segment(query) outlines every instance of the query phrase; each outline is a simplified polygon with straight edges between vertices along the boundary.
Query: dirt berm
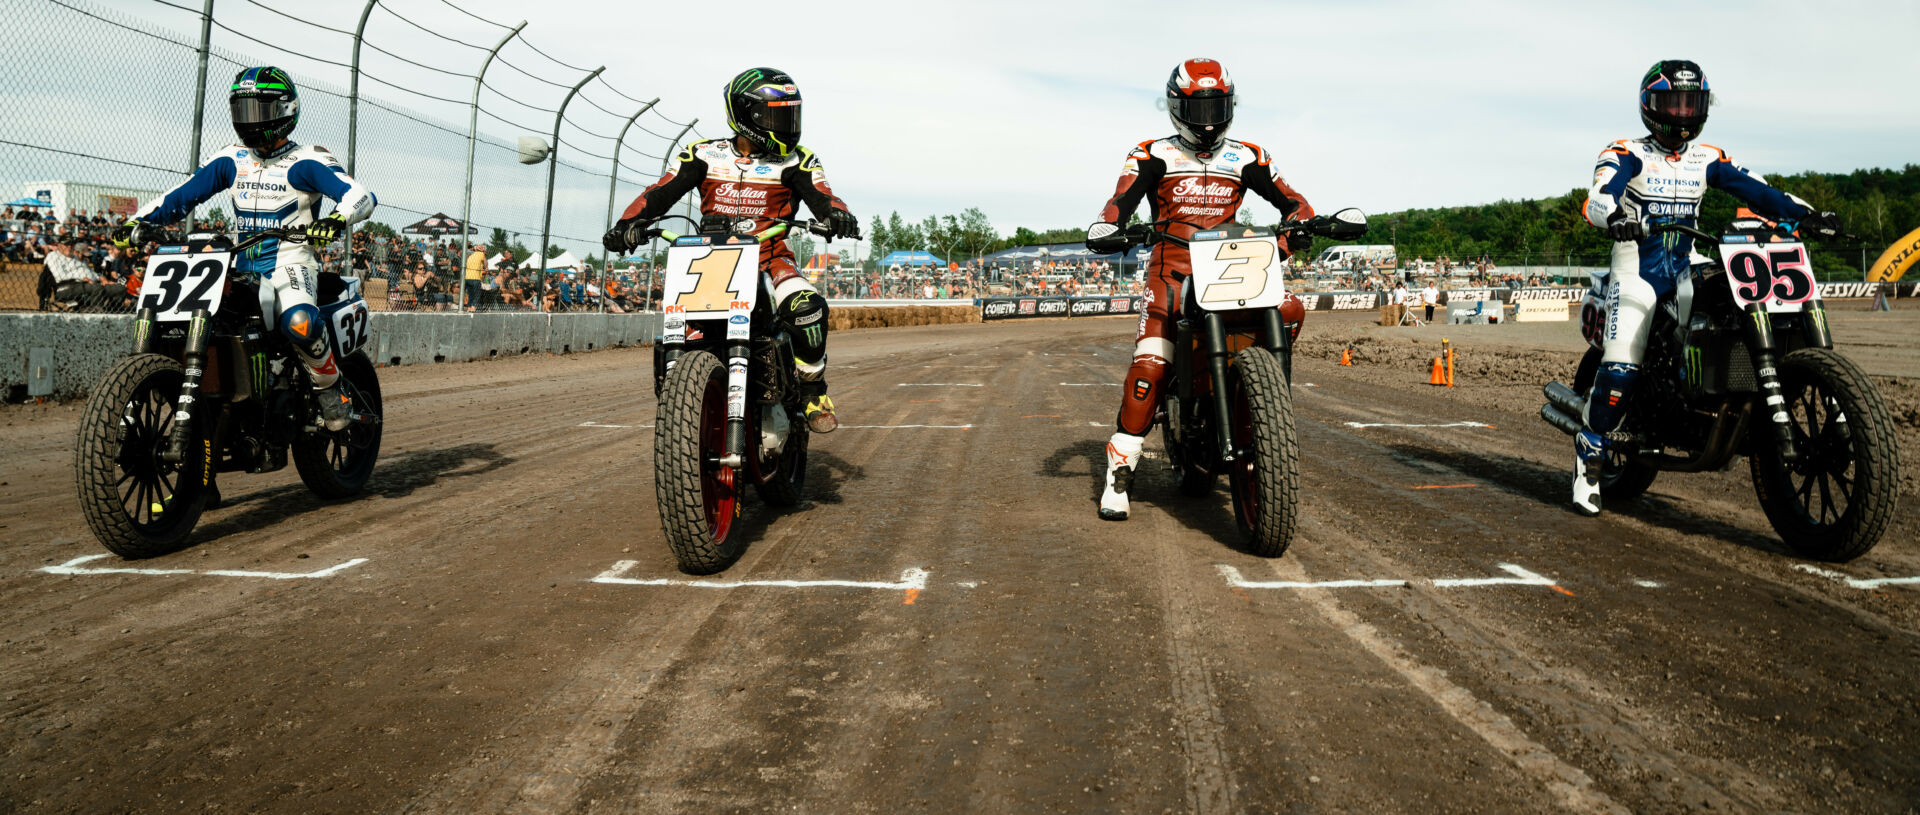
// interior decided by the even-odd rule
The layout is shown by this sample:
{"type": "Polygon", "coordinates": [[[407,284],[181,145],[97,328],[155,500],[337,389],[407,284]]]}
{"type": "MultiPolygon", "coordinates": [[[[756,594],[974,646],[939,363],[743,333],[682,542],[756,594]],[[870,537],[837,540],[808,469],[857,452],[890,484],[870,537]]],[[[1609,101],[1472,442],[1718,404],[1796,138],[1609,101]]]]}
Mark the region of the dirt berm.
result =
{"type": "Polygon", "coordinates": [[[832,308],[829,313],[829,329],[834,331],[863,328],[884,328],[971,323],[983,322],[978,307],[970,305],[952,305],[948,306],[852,306],[832,308]]]}

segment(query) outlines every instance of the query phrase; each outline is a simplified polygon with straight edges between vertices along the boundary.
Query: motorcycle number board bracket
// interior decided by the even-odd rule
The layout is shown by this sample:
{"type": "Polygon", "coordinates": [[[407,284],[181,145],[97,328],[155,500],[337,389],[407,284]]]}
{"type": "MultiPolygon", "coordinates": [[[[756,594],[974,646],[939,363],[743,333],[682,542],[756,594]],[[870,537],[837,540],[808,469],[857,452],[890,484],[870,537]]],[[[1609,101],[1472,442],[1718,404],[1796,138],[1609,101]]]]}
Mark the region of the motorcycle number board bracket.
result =
{"type": "Polygon", "coordinates": [[[1767,312],[1797,312],[1818,293],[1804,244],[1797,242],[1752,243],[1752,236],[1725,236],[1721,248],[1727,279],[1736,303],[1743,307],[1758,304],[1767,312]]]}
{"type": "Polygon", "coordinates": [[[225,292],[225,278],[230,259],[230,252],[190,253],[186,246],[164,246],[158,248],[150,259],[142,283],[136,309],[153,309],[155,321],[165,322],[188,321],[195,311],[204,310],[210,313],[218,311],[225,292]]]}
{"type": "Polygon", "coordinates": [[[1278,307],[1285,298],[1284,273],[1278,244],[1270,229],[1235,227],[1197,232],[1188,240],[1192,271],[1190,284],[1200,307],[1210,311],[1221,311],[1278,307]]]}
{"type": "Polygon", "coordinates": [[[748,239],[717,239],[706,237],[682,237],[668,251],[662,301],[673,313],[686,319],[710,319],[725,318],[738,311],[751,311],[759,293],[758,272],[760,248],[758,242],[748,239]]]}

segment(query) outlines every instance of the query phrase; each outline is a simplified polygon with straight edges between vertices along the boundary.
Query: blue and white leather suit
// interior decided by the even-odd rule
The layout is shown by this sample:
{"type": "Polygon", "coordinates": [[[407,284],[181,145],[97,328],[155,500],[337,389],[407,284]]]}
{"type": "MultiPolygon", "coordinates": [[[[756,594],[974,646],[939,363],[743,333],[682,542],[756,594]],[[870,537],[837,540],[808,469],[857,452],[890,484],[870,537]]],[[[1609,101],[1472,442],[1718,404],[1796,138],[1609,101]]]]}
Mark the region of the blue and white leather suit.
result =
{"type": "MultiPolygon", "coordinates": [[[[1771,220],[1797,220],[1814,213],[1806,202],[1773,188],[1727,157],[1719,148],[1703,144],[1689,145],[1674,153],[1650,137],[1613,142],[1600,154],[1584,212],[1588,222],[1604,229],[1617,211],[1650,226],[1669,223],[1695,225],[1706,190],[1723,189],[1771,220]]],[[[1653,309],[1660,298],[1673,296],[1679,287],[1690,287],[1689,268],[1693,239],[1674,231],[1614,243],[1605,296],[1607,313],[1602,342],[1602,362],[1587,402],[1585,421],[1588,428],[1601,435],[1616,430],[1625,415],[1625,404],[1645,353],[1653,309]]]]}
{"type": "MultiPolygon", "coordinates": [[[[187,217],[195,207],[222,192],[230,192],[236,228],[242,236],[274,228],[300,229],[321,218],[322,198],[333,200],[348,225],[367,219],[377,204],[376,196],[350,177],[327,149],[287,142],[268,155],[241,145],[231,145],[211,155],[191,178],[140,209],[134,217],[146,223],[165,224],[187,217]]],[[[279,329],[287,336],[313,376],[315,388],[329,388],[338,377],[316,303],[316,287],[320,264],[313,246],[270,239],[242,253],[238,269],[261,279],[260,294],[262,315],[275,315],[279,329]]]]}

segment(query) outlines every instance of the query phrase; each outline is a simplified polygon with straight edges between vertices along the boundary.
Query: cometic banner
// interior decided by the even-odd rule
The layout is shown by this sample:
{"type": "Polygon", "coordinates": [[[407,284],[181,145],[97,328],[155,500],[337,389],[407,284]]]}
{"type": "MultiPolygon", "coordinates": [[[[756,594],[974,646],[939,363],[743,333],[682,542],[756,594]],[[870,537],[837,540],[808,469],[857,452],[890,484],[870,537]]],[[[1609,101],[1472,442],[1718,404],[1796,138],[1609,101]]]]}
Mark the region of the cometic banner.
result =
{"type": "Polygon", "coordinates": [[[981,298],[979,303],[984,320],[992,320],[1043,317],[1066,317],[1099,316],[1135,313],[1142,307],[1143,297],[1121,295],[1097,297],[1071,297],[1055,296],[1035,297],[1001,296],[981,298]]]}

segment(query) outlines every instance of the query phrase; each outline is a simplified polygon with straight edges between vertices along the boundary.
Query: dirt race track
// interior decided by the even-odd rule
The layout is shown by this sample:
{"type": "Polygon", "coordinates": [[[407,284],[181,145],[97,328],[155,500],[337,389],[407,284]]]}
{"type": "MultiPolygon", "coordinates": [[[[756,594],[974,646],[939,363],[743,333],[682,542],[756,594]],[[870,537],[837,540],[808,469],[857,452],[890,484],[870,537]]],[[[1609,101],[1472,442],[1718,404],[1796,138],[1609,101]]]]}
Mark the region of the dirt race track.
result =
{"type": "MultiPolygon", "coordinates": [[[[313,500],[291,472],[222,478],[228,504],[207,514],[194,547],[140,563],[105,556],[80,519],[71,472],[76,405],[0,407],[0,812],[864,812],[1681,811],[1911,812],[1920,807],[1920,582],[1920,550],[1912,487],[1882,545],[1853,564],[1806,564],[1783,552],[1756,505],[1744,462],[1725,473],[1663,476],[1639,504],[1587,520],[1566,508],[1569,441],[1535,417],[1542,373],[1571,373],[1575,327],[1363,330],[1360,316],[1315,314],[1295,373],[1304,476],[1301,531],[1287,557],[1269,562],[1238,552],[1225,497],[1182,498],[1166,470],[1149,465],[1127,524],[1097,521],[1094,502],[1133,324],[1122,317],[848,332],[834,336],[834,390],[848,428],[813,442],[809,509],[778,516],[750,503],[747,555],[711,585],[688,585],[661,542],[651,475],[650,352],[635,350],[382,370],[389,405],[384,457],[368,495],[332,506],[313,500]],[[1428,388],[1425,362],[1444,333],[1462,348],[1459,388],[1428,388]],[[1361,366],[1331,364],[1348,337],[1359,341],[1361,366]]],[[[1899,417],[1913,469],[1915,318],[1848,313],[1834,320],[1844,349],[1868,356],[1899,417]]]]}

